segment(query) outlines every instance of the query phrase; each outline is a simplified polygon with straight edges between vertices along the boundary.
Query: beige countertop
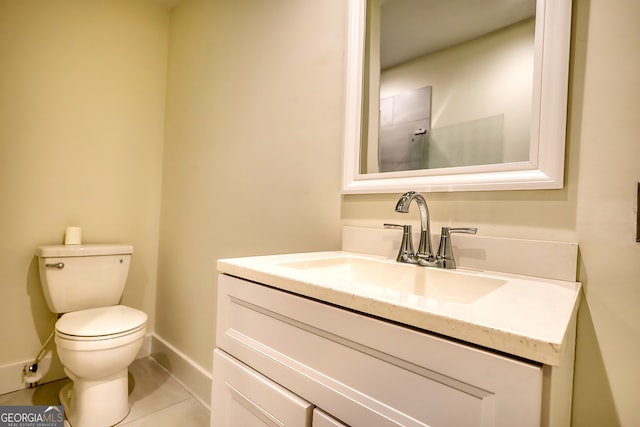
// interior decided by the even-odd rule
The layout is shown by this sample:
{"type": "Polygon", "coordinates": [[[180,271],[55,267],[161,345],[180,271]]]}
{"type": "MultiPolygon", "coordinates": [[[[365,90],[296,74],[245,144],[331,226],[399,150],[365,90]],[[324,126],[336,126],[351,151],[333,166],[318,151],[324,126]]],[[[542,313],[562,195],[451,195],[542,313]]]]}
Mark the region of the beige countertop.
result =
{"type": "MultiPolygon", "coordinates": [[[[400,323],[548,365],[560,366],[568,334],[575,318],[580,298],[581,283],[465,268],[449,271],[399,264],[388,258],[342,251],[322,252],[249,257],[217,260],[218,272],[273,286],[279,289],[400,323]],[[391,270],[395,274],[428,275],[430,281],[446,283],[460,281],[476,284],[487,289],[469,298],[442,298],[436,293],[419,292],[407,286],[395,286],[393,277],[382,279],[391,283],[390,287],[352,280],[348,274],[324,273],[322,268],[294,268],[290,266],[320,265],[337,261],[364,263],[368,266],[376,266],[376,273],[391,270]]],[[[375,278],[381,279],[383,272],[375,278]]]]}

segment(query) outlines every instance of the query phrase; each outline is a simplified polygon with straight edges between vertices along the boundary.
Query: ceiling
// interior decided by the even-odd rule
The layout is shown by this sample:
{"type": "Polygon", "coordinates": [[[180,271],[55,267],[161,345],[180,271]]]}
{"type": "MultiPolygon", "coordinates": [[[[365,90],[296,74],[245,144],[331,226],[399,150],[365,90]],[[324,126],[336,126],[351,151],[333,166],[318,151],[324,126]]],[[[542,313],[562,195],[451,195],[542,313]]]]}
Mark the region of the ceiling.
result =
{"type": "Polygon", "coordinates": [[[531,17],[535,15],[536,0],[383,0],[381,6],[381,68],[385,69],[398,64],[469,40],[531,17]]]}

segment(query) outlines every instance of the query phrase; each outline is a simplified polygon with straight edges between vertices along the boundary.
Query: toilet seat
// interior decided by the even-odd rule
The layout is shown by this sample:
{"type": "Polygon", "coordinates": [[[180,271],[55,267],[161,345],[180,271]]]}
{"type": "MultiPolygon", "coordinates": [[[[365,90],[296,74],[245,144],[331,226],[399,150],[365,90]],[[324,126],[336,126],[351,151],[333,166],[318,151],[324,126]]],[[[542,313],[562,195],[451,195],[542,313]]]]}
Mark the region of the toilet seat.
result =
{"type": "Polygon", "coordinates": [[[146,325],[143,325],[135,329],[124,332],[111,334],[110,335],[92,336],[87,337],[83,336],[70,335],[66,334],[56,331],[56,337],[63,340],[76,341],[102,341],[111,340],[137,334],[137,333],[146,329],[146,325]]]}
{"type": "Polygon", "coordinates": [[[103,307],[72,312],[64,314],[57,322],[55,328],[57,337],[65,340],[82,341],[96,341],[109,340],[136,334],[146,328],[147,315],[143,312],[123,305],[117,305],[115,306],[103,307]]]}

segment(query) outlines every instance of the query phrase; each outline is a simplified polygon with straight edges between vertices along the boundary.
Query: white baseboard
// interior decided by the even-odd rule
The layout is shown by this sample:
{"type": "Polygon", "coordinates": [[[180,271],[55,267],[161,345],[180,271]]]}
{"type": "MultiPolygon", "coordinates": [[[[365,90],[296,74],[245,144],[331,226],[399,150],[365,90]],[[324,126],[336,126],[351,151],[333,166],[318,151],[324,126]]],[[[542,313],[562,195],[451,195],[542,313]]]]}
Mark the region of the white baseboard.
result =
{"type": "Polygon", "coordinates": [[[151,356],[164,368],[184,387],[207,408],[210,409],[212,375],[210,373],[179,350],[157,335],[152,334],[151,339],[151,356]]]}
{"type": "Polygon", "coordinates": [[[151,356],[152,342],[152,334],[148,334],[146,335],[145,335],[143,343],[141,347],[136,356],[136,359],[140,359],[145,358],[151,356]]]}

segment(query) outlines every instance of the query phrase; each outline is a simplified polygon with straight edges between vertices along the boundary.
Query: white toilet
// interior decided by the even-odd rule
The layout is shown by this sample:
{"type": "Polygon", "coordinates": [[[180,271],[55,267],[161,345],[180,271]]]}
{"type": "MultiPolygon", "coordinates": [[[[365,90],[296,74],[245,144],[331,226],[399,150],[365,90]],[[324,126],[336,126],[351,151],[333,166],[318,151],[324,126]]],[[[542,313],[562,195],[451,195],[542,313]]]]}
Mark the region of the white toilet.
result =
{"type": "Polygon", "coordinates": [[[60,390],[60,399],[69,423],[74,427],[91,427],[112,426],[121,421],[129,413],[128,392],[128,367],[133,361],[142,344],[146,330],[147,315],[141,311],[119,304],[127,278],[133,246],[128,245],[58,245],[38,247],[36,253],[39,259],[39,268],[42,286],[47,303],[52,312],[62,314],[55,326],[55,340],[59,357],[71,382],[60,390]]]}

